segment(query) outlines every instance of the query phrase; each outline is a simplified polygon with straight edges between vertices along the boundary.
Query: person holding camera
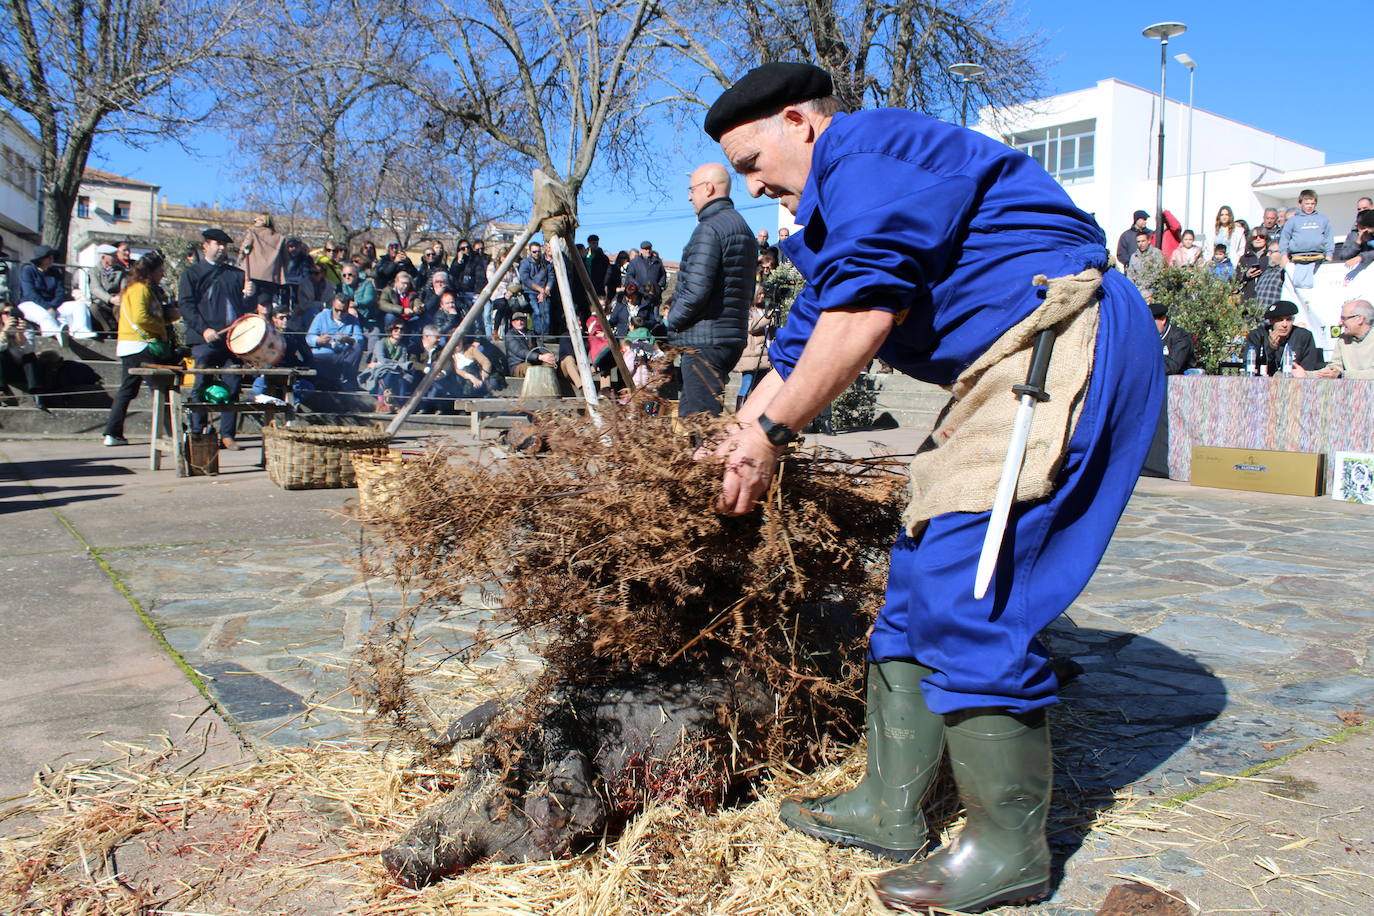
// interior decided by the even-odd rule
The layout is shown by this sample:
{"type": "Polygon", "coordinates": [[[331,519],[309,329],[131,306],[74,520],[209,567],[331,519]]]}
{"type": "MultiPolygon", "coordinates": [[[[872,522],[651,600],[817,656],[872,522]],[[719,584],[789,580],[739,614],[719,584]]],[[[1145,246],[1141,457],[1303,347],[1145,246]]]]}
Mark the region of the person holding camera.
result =
{"type": "Polygon", "coordinates": [[[165,273],[165,262],[160,253],[153,251],[145,254],[134,263],[121,297],[116,343],[116,356],[121,360],[122,372],[121,384],[114,397],[104,430],[103,444],[107,447],[128,445],[124,435],[124,425],[129,405],[138,394],[143,380],[130,371],[151,363],[167,362],[174,357],[170,326],[178,317],[177,309],[170,305],[161,284],[165,273]]]}
{"type": "Polygon", "coordinates": [[[0,312],[0,378],[8,395],[11,383],[30,394],[37,409],[46,409],[40,393],[42,387],[33,338],[33,331],[16,306],[5,304],[0,312]]]}

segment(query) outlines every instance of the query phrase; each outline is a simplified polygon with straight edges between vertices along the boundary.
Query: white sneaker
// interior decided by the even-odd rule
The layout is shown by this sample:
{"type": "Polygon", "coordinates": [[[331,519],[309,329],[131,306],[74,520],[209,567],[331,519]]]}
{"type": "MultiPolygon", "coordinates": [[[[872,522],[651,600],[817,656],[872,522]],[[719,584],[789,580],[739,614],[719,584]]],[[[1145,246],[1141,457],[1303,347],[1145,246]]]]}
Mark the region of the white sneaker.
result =
{"type": "Polygon", "coordinates": [[[121,437],[117,437],[109,435],[105,435],[103,439],[103,446],[108,447],[126,446],[129,444],[127,439],[121,437]]]}

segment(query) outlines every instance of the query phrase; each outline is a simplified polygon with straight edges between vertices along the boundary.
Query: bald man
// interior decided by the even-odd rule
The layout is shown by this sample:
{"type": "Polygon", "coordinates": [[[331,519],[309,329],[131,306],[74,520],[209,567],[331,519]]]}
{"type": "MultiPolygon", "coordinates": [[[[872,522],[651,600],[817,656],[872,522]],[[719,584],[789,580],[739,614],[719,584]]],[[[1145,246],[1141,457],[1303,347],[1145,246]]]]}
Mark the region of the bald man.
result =
{"type": "Polygon", "coordinates": [[[700,165],[689,178],[688,197],[698,216],[699,223],[685,247],[670,310],[666,320],[670,344],[682,349],[682,388],[679,404],[680,417],[703,412],[716,417],[721,411],[721,396],[730,367],[737,362],[746,345],[749,310],[754,298],[758,246],[755,237],[730,198],[731,181],[728,170],[719,163],[700,165]]]}

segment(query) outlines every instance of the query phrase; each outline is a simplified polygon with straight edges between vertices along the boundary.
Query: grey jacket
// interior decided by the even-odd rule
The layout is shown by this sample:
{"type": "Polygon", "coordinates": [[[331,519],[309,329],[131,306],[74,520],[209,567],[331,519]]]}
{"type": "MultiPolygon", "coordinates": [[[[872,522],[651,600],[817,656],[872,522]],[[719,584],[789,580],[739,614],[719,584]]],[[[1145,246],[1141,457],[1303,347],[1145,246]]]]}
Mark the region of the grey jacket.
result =
{"type": "Polygon", "coordinates": [[[698,214],[699,222],[684,250],[667,323],[670,344],[686,347],[736,346],[742,351],[746,344],[750,308],[754,300],[758,252],[757,239],[728,197],[708,201],[698,214]]]}

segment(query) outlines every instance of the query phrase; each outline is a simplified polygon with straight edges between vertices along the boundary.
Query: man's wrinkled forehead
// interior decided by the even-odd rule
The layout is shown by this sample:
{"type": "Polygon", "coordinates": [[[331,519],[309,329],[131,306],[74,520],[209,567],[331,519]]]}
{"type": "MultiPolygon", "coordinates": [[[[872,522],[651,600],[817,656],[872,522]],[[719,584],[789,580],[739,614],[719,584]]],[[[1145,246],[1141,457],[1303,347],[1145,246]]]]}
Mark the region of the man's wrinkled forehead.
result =
{"type": "Polygon", "coordinates": [[[720,142],[722,150],[732,169],[742,175],[752,168],[761,151],[762,121],[752,121],[733,127],[722,135],[720,142]]]}

